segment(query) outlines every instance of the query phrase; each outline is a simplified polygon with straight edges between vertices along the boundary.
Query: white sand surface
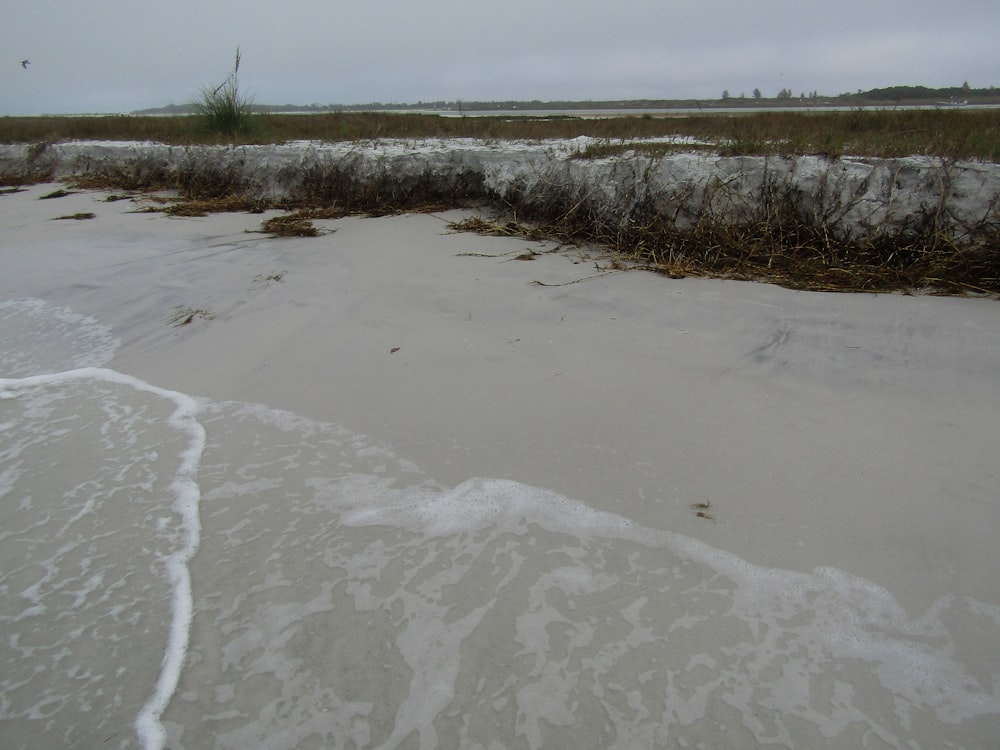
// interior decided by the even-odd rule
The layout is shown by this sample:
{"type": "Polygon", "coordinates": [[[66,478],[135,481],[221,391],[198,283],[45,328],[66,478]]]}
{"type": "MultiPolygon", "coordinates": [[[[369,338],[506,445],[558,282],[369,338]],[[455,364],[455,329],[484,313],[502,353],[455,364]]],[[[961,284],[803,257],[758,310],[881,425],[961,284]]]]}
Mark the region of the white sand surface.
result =
{"type": "Polygon", "coordinates": [[[448,232],[456,213],[318,222],[330,232],[318,238],[277,239],[254,233],[262,217],[243,213],[177,220],[90,192],[38,201],[56,185],[0,196],[0,485],[3,627],[0,728],[5,747],[37,747],[55,736],[68,746],[269,747],[991,747],[1000,731],[1000,325],[996,300],[797,292],[762,284],[612,272],[600,251],[448,232]],[[98,214],[88,221],[51,219],[83,210],[98,214]]]}

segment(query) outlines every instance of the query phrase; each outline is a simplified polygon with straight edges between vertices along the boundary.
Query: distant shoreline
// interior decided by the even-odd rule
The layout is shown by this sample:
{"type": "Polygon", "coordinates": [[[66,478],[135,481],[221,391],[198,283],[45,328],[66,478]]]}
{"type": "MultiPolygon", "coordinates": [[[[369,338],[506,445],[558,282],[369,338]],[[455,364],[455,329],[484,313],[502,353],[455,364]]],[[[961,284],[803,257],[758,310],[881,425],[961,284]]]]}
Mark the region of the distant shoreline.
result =
{"type": "MultiPolygon", "coordinates": [[[[583,102],[576,106],[567,106],[567,102],[554,104],[526,102],[519,105],[489,107],[487,103],[479,103],[474,107],[445,107],[381,104],[317,107],[288,105],[253,105],[254,112],[260,114],[327,114],[349,112],[373,112],[431,114],[446,116],[488,116],[507,115],[531,117],[561,115],[569,117],[585,117],[600,114],[615,116],[658,114],[662,116],[696,113],[748,113],[774,111],[824,112],[847,111],[857,109],[921,109],[956,108],[979,109],[1000,107],[1000,96],[985,99],[956,102],[919,100],[882,101],[872,100],[851,100],[847,102],[834,100],[782,102],[778,100],[742,101],[680,101],[663,104],[583,102]]],[[[183,116],[196,114],[195,105],[174,105],[120,113],[84,113],[96,116],[124,114],[138,116],[183,116]]],[[[50,115],[55,116],[81,116],[77,115],[50,115]]]]}
{"type": "MultiPolygon", "coordinates": [[[[726,95],[718,99],[647,99],[611,100],[454,100],[418,101],[414,103],[394,103],[372,102],[360,104],[256,104],[255,111],[273,113],[309,113],[374,111],[471,114],[478,113],[517,113],[603,111],[627,112],[658,111],[688,111],[821,110],[825,108],[902,108],[956,106],[981,107],[1000,106],[1000,90],[992,87],[979,89],[955,87],[933,89],[919,86],[898,86],[850,94],[822,95],[817,93],[794,95],[787,91],[776,97],[737,95],[726,95]]],[[[196,110],[193,102],[131,111],[136,115],[193,114],[196,110]]]]}

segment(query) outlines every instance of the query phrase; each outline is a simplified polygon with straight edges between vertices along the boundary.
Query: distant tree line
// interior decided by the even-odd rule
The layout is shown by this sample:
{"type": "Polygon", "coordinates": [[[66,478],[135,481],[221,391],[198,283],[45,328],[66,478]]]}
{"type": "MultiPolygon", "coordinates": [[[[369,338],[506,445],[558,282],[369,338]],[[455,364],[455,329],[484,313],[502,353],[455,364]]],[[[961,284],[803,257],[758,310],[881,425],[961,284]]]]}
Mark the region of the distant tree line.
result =
{"type": "MultiPolygon", "coordinates": [[[[372,102],[361,104],[293,104],[273,105],[253,104],[253,111],[274,113],[293,112],[322,112],[386,110],[391,111],[436,111],[449,112],[492,111],[580,110],[593,109],[667,109],[677,107],[711,106],[721,100],[674,99],[637,99],[633,100],[592,100],[578,101],[556,100],[545,101],[537,100],[524,101],[514,100],[491,101],[455,100],[418,101],[414,103],[394,103],[372,102]]],[[[781,89],[772,99],[791,105],[796,99],[801,103],[822,100],[826,102],[848,104],[871,102],[883,103],[908,101],[913,102],[1000,100],[1000,89],[994,86],[986,88],[972,88],[966,81],[960,87],[930,88],[922,86],[897,86],[840,94],[835,96],[823,95],[816,91],[802,92],[797,96],[788,88],[781,89]]],[[[166,106],[135,111],[136,115],[176,115],[191,114],[196,111],[196,104],[171,104],[166,106]]],[[[736,97],[727,90],[722,92],[721,103],[772,101],[758,88],[754,88],[750,100],[743,91],[736,97]]]]}
{"type": "Polygon", "coordinates": [[[948,99],[955,98],[968,99],[1000,96],[1000,90],[993,86],[986,88],[971,88],[966,81],[961,87],[929,88],[921,86],[897,86],[870,90],[863,95],[867,98],[890,101],[905,99],[948,99]]]}
{"type": "MultiPolygon", "coordinates": [[[[927,100],[972,100],[978,98],[1000,98],[1000,89],[994,86],[983,88],[973,88],[965,81],[961,86],[938,88],[932,88],[921,86],[897,86],[873,89],[866,91],[859,90],[854,93],[842,93],[836,96],[822,95],[817,91],[802,92],[797,96],[801,100],[815,100],[821,98],[829,100],[836,99],[856,101],[861,100],[884,102],[927,100]]],[[[790,100],[796,98],[792,90],[784,87],[773,97],[778,100],[790,100]]],[[[752,91],[752,98],[759,101],[767,98],[758,87],[752,91]]],[[[734,98],[728,90],[724,90],[721,97],[724,102],[734,98]]],[[[739,99],[746,99],[746,94],[740,94],[739,99]]]]}

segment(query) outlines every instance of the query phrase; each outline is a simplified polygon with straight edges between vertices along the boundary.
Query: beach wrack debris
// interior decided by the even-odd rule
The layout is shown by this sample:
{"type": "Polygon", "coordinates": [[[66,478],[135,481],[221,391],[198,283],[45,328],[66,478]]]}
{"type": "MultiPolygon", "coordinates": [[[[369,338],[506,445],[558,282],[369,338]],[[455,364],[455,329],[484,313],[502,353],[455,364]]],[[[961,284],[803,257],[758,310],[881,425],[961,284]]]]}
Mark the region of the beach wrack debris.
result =
{"type": "Polygon", "coordinates": [[[690,507],[695,516],[716,522],[714,516],[707,511],[711,508],[711,501],[692,503],[689,507],[690,507]]]}
{"type": "Polygon", "coordinates": [[[52,199],[65,197],[73,194],[73,191],[68,191],[64,189],[59,189],[41,196],[39,196],[39,200],[52,199]]]}
{"type": "Polygon", "coordinates": [[[187,307],[180,308],[168,319],[168,323],[175,327],[187,326],[197,319],[209,320],[214,319],[215,315],[207,310],[187,307]]]}
{"type": "Polygon", "coordinates": [[[56,217],[52,220],[87,220],[96,218],[96,214],[89,212],[79,212],[74,214],[66,215],[56,217]]]}

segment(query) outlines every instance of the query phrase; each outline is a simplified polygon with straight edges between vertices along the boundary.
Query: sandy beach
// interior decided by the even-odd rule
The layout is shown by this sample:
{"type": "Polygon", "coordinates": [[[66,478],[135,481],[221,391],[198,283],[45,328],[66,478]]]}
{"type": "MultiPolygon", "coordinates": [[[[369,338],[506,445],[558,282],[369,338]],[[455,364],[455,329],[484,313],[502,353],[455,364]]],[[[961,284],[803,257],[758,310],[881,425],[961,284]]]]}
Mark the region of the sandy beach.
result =
{"type": "Polygon", "coordinates": [[[1000,463],[1000,304],[988,299],[797,292],[770,285],[615,271],[600,250],[451,232],[447,223],[469,212],[316,221],[320,238],[272,238],[257,232],[266,213],[173,219],[96,191],[40,201],[60,185],[47,184],[0,196],[0,623],[0,736],[4,747],[336,748],[666,747],[989,748],[1000,734],[1000,463]],[[91,211],[94,219],[55,219],[91,211]]]}

